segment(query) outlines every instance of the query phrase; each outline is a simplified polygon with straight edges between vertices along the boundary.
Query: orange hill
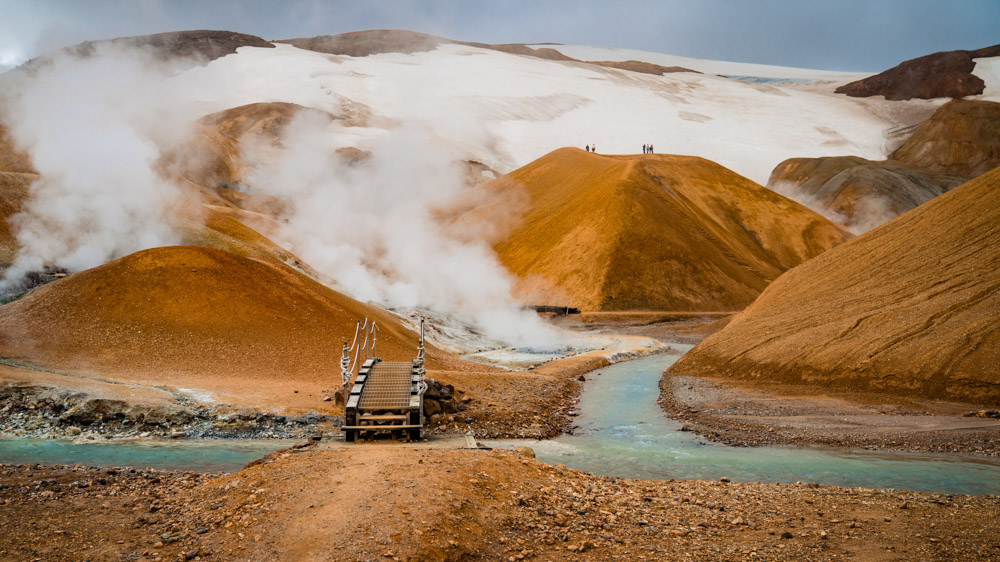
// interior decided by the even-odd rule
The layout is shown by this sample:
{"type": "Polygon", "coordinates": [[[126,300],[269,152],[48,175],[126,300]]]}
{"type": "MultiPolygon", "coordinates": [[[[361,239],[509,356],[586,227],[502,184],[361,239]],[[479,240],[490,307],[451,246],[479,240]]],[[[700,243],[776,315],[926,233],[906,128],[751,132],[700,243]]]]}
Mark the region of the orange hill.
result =
{"type": "Polygon", "coordinates": [[[465,212],[458,224],[509,214],[510,201],[519,202],[520,221],[494,245],[502,263],[522,281],[519,288],[524,299],[571,297],[574,305],[586,310],[632,310],[721,311],[745,308],[780,273],[847,240],[852,236],[815,213],[711,161],[695,157],[663,155],[603,156],[565,147],[484,186],[495,201],[465,212]]]}
{"type": "MultiPolygon", "coordinates": [[[[379,323],[377,353],[386,360],[410,360],[415,356],[417,337],[388,313],[343,296],[291,268],[237,256],[211,248],[183,246],[149,249],[40,287],[14,302],[0,308],[0,354],[6,358],[59,371],[87,372],[114,379],[210,390],[230,395],[243,394],[278,398],[299,389],[313,391],[339,384],[339,361],[342,343],[353,337],[356,321],[368,316],[379,323]]],[[[429,364],[433,367],[452,362],[445,353],[429,348],[429,364]]]]}
{"type": "Polygon", "coordinates": [[[671,368],[671,373],[730,377],[752,380],[791,382],[897,394],[1000,404],[1000,175],[1000,168],[965,184],[904,215],[784,274],[723,330],[703,341],[671,368]]]}

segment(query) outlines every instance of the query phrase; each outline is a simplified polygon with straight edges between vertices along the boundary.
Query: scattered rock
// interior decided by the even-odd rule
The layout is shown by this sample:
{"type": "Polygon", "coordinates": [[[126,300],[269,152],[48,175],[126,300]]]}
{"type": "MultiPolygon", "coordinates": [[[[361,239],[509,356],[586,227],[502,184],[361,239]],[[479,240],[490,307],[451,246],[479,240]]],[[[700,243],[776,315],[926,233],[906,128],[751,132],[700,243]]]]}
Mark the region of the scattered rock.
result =
{"type": "Polygon", "coordinates": [[[536,458],[536,454],[532,448],[527,446],[520,446],[515,449],[515,452],[523,457],[534,459],[536,458]]]}

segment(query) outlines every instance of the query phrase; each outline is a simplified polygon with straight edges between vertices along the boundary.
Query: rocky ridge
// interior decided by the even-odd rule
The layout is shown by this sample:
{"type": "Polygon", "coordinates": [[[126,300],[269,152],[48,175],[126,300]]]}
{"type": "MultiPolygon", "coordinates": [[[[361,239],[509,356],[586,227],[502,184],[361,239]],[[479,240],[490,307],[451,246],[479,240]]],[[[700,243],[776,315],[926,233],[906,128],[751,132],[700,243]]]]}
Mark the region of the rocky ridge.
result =
{"type": "Polygon", "coordinates": [[[981,94],[986,86],[982,79],[972,73],[976,63],[973,59],[1000,56],[1000,44],[971,51],[963,50],[940,52],[905,61],[894,67],[873,76],[838,87],[835,92],[854,97],[866,97],[882,95],[888,100],[928,99],[944,97],[959,98],[981,94]]]}

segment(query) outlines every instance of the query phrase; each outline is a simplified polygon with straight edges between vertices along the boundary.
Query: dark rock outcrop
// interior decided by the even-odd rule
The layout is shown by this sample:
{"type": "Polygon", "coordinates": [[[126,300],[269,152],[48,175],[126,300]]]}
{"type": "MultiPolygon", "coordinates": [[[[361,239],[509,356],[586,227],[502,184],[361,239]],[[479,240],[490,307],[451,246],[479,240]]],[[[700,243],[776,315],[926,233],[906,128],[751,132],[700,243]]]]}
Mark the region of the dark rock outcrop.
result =
{"type": "Polygon", "coordinates": [[[961,50],[936,53],[905,61],[897,66],[876,75],[838,87],[835,92],[854,97],[866,97],[882,95],[888,100],[929,99],[943,97],[959,98],[983,93],[985,86],[984,81],[972,73],[976,63],[973,59],[978,58],[1000,56],[1000,44],[972,51],[961,50]]]}
{"type": "Polygon", "coordinates": [[[252,47],[275,48],[272,43],[256,36],[236,32],[216,30],[189,30],[101,40],[87,41],[34,58],[21,65],[20,69],[30,71],[49,63],[53,57],[62,54],[85,58],[95,55],[100,47],[110,46],[149,49],[160,59],[167,60],[188,59],[200,62],[208,62],[236,52],[237,48],[248,46],[252,47]]]}

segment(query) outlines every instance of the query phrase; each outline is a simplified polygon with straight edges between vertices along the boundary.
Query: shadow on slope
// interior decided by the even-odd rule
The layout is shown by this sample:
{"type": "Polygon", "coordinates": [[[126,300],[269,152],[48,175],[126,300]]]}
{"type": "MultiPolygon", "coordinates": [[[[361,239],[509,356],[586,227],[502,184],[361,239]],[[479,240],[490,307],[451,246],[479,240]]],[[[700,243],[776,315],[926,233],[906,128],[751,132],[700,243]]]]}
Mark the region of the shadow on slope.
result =
{"type": "Polygon", "coordinates": [[[876,229],[787,272],[766,289],[756,301],[719,332],[702,342],[671,368],[672,374],[731,377],[750,381],[812,384],[818,387],[835,386],[851,390],[887,392],[912,397],[962,400],[994,404],[1000,401],[1000,270],[1000,168],[965,184],[876,229]]]}

